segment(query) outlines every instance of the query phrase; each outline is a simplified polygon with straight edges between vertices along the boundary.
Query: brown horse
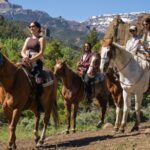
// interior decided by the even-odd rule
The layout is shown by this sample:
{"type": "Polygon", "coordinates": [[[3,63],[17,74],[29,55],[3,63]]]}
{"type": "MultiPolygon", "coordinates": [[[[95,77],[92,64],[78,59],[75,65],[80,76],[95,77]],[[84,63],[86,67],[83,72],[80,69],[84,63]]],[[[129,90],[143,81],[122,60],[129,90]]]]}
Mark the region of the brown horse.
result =
{"type": "Polygon", "coordinates": [[[34,133],[35,137],[35,141],[38,142],[37,146],[41,145],[44,141],[46,133],[46,129],[49,121],[50,115],[52,113],[56,125],[58,124],[58,120],[57,103],[56,99],[57,91],[57,82],[55,76],[51,73],[53,77],[53,84],[43,88],[43,92],[40,99],[41,101],[42,106],[44,110],[44,125],[41,137],[39,137],[38,132],[39,121],[40,117],[40,113],[38,110],[38,106],[37,102],[33,96],[32,97],[33,91],[33,87],[29,81],[29,80],[24,69],[16,66],[8,60],[8,58],[1,53],[0,54],[0,81],[2,84],[2,89],[0,92],[0,98],[2,105],[3,110],[8,120],[10,133],[9,140],[8,149],[16,149],[16,135],[15,133],[17,125],[18,122],[22,111],[28,109],[32,110],[33,111],[36,118],[34,133]]]}
{"type": "MultiPolygon", "coordinates": [[[[121,110],[123,103],[122,89],[120,83],[117,79],[116,75],[113,69],[112,68],[108,68],[110,69],[107,71],[105,78],[106,76],[107,87],[109,91],[110,92],[113,99],[114,103],[116,107],[116,115],[115,128],[114,126],[115,131],[118,131],[121,121],[121,110]]],[[[92,74],[94,72],[95,66],[100,65],[100,54],[98,53],[94,53],[91,59],[90,68],[89,66],[88,74],[92,74]]],[[[101,44],[104,46],[105,46],[106,43],[101,44]]]]}
{"type": "MultiPolygon", "coordinates": [[[[57,60],[54,69],[55,76],[56,75],[61,78],[63,85],[62,93],[65,101],[64,101],[66,109],[67,109],[67,128],[66,133],[69,133],[70,127],[71,116],[72,104],[74,109],[73,112],[73,127],[72,131],[75,132],[76,130],[76,118],[79,105],[80,102],[84,100],[86,95],[85,90],[85,85],[82,79],[78,74],[74,72],[67,66],[65,62],[61,60],[57,60]]],[[[105,82],[95,84],[95,93],[93,97],[95,97],[98,99],[99,103],[102,108],[102,112],[101,121],[98,123],[104,123],[104,118],[106,110],[107,102],[108,101],[107,96],[106,82],[104,81],[105,82]]]]}

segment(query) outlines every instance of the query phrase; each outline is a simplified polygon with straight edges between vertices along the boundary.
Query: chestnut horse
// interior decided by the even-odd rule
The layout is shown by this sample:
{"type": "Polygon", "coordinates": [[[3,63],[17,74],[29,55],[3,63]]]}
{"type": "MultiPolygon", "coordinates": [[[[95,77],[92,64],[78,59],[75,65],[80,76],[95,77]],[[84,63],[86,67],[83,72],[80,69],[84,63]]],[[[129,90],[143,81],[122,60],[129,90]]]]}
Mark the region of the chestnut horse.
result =
{"type": "MultiPolygon", "coordinates": [[[[106,73],[106,79],[108,91],[110,92],[113,99],[114,103],[116,107],[116,119],[114,128],[116,132],[117,131],[118,131],[121,121],[121,111],[123,103],[122,89],[120,83],[117,79],[116,75],[113,69],[114,68],[109,68],[107,72],[106,73]]],[[[100,66],[100,54],[98,53],[94,53],[91,59],[90,67],[89,68],[87,72],[88,74],[92,74],[94,72],[95,68],[96,65],[100,66]]],[[[103,44],[102,45],[103,47],[103,44]]]]}
{"type": "MultiPolygon", "coordinates": [[[[75,132],[76,132],[76,120],[79,103],[84,100],[86,95],[85,90],[85,85],[82,79],[78,74],[74,72],[66,65],[65,61],[59,60],[58,61],[57,59],[56,64],[54,67],[54,71],[55,75],[61,78],[63,85],[62,93],[65,101],[64,101],[66,109],[67,109],[67,128],[66,133],[67,135],[70,131],[71,112],[72,105],[74,106],[73,113],[73,126],[72,131],[75,132]]],[[[101,121],[98,123],[100,124],[104,123],[104,116],[106,111],[107,101],[108,101],[107,96],[108,95],[106,87],[106,82],[104,81],[101,83],[95,84],[95,92],[94,97],[96,97],[98,99],[99,103],[102,108],[102,112],[101,121]]]]}
{"type": "Polygon", "coordinates": [[[54,79],[54,80],[53,84],[43,88],[43,92],[41,96],[41,100],[42,106],[44,110],[44,125],[41,137],[39,137],[38,132],[39,121],[40,117],[40,113],[38,110],[38,106],[37,102],[33,96],[32,97],[33,91],[33,87],[29,81],[29,80],[23,68],[19,67],[18,67],[9,61],[7,57],[5,56],[0,52],[0,81],[2,85],[2,88],[0,92],[0,98],[2,105],[3,110],[8,120],[9,126],[9,132],[10,130],[8,149],[16,149],[16,135],[15,133],[17,125],[18,122],[22,111],[28,109],[32,110],[34,113],[36,119],[34,133],[35,137],[35,141],[38,142],[36,146],[40,146],[44,141],[46,133],[46,129],[49,121],[50,115],[52,113],[54,120],[56,126],[58,123],[57,100],[56,102],[57,88],[57,82],[55,76],[51,73],[54,79]]]}

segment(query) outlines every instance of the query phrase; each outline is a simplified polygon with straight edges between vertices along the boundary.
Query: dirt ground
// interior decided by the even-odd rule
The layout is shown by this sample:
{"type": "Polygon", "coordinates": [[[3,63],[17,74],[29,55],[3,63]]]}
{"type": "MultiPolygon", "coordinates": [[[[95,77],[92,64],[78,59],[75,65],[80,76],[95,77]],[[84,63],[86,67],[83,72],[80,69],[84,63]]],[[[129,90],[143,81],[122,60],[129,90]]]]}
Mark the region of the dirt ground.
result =
{"type": "MultiPolygon", "coordinates": [[[[127,128],[125,133],[123,134],[114,134],[112,130],[112,128],[102,129],[97,131],[93,131],[79,132],[66,135],[64,134],[54,135],[46,138],[45,142],[41,148],[38,148],[38,150],[55,150],[53,149],[60,150],[150,150],[150,123],[142,123],[140,127],[140,131],[132,133],[130,131],[131,127],[127,128]]],[[[17,149],[20,150],[36,150],[34,140],[17,140],[17,149]]],[[[6,143],[1,143],[0,146],[0,150],[4,150],[6,145],[6,143]]]]}

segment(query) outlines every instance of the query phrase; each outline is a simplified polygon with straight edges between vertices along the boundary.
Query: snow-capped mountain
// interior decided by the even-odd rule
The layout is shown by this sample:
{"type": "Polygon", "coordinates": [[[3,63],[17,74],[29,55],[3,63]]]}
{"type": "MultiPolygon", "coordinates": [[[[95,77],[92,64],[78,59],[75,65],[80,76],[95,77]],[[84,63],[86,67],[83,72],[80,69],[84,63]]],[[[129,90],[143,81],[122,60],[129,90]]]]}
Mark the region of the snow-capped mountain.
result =
{"type": "Polygon", "coordinates": [[[43,27],[48,28],[49,28],[51,35],[51,37],[59,39],[62,41],[66,40],[67,42],[70,41],[73,43],[77,43],[77,45],[84,39],[87,34],[92,28],[96,27],[97,30],[101,38],[103,36],[109,24],[116,16],[120,15],[121,19],[126,22],[133,23],[131,22],[136,22],[139,16],[143,15],[145,13],[150,13],[150,12],[134,12],[130,13],[114,14],[106,14],[95,16],[93,16],[82,22],[74,21],[67,20],[61,16],[55,18],[51,16],[46,12],[38,10],[32,11],[34,10],[28,9],[24,9],[22,6],[10,3],[9,0],[0,0],[0,17],[4,17],[5,19],[10,20],[24,22],[28,23],[33,21],[34,20],[40,22],[43,27]]]}
{"type": "Polygon", "coordinates": [[[150,12],[134,12],[130,13],[126,13],[112,14],[106,14],[95,16],[90,17],[89,19],[85,21],[85,24],[87,24],[87,28],[92,29],[94,26],[97,30],[97,31],[101,32],[105,32],[110,23],[113,19],[119,15],[124,22],[127,22],[132,24],[133,23],[137,21],[138,17],[142,15],[143,14],[148,13],[150,12]]]}

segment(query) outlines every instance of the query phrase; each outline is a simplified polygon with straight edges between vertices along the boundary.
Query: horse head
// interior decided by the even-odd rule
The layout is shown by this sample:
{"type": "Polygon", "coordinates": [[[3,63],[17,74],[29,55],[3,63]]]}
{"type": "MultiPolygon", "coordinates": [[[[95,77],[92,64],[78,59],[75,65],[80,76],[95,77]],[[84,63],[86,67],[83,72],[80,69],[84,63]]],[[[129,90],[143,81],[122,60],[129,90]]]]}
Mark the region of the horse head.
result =
{"type": "Polygon", "coordinates": [[[101,57],[100,68],[101,72],[106,72],[108,68],[110,65],[111,59],[113,58],[114,52],[114,46],[112,44],[112,39],[104,39],[101,44],[102,44],[101,53],[101,57]]]}
{"type": "Polygon", "coordinates": [[[99,69],[100,61],[100,54],[98,53],[93,53],[91,60],[90,65],[87,72],[88,76],[94,76],[94,72],[98,70],[99,69]]]}
{"type": "Polygon", "coordinates": [[[56,59],[56,63],[54,67],[54,73],[57,77],[61,77],[65,74],[66,62],[67,61],[58,59],[57,61],[56,59]]]}

